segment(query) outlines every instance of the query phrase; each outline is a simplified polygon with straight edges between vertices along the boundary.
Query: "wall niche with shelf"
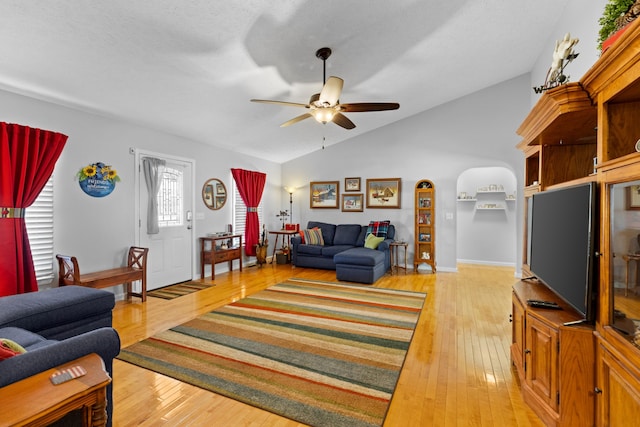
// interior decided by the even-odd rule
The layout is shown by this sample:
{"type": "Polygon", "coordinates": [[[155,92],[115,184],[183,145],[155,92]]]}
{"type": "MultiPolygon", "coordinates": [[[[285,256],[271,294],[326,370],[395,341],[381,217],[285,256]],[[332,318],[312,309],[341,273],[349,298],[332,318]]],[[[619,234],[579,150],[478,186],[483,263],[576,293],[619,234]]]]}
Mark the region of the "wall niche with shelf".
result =
{"type": "Polygon", "coordinates": [[[516,247],[517,235],[517,180],[513,171],[502,166],[486,166],[467,169],[458,176],[456,186],[456,257],[459,262],[514,264],[514,252],[516,247]]]}

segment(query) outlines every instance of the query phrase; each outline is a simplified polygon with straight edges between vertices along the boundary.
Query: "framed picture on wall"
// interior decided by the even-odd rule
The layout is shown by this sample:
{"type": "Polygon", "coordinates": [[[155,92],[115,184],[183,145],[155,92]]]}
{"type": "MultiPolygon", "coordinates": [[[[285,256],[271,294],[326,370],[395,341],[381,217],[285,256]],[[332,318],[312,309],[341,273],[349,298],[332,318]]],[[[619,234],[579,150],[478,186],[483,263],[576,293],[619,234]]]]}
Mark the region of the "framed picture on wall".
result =
{"type": "Polygon", "coordinates": [[[640,210],[640,185],[631,185],[626,187],[626,210],[640,210]]]}
{"type": "Polygon", "coordinates": [[[366,208],[400,208],[401,192],[401,178],[385,178],[383,179],[367,179],[366,184],[366,208]]]}
{"type": "Polygon", "coordinates": [[[310,208],[338,208],[339,192],[339,181],[326,181],[322,182],[310,182],[310,208]]]}
{"type": "Polygon", "coordinates": [[[345,178],[345,192],[351,192],[360,191],[361,187],[360,181],[361,182],[360,178],[357,178],[353,177],[351,178],[345,178]]]}
{"type": "Polygon", "coordinates": [[[342,194],[342,202],[341,204],[343,212],[363,212],[363,194],[362,193],[358,194],[342,194]]]}

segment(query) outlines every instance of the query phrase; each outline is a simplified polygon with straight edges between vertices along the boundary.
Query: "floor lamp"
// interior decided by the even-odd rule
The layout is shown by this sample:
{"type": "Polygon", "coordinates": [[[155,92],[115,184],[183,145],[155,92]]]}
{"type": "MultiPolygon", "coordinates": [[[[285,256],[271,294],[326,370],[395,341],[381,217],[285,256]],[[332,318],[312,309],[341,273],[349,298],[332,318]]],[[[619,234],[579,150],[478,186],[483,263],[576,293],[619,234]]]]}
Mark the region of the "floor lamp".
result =
{"type": "Polygon", "coordinates": [[[290,187],[284,187],[285,189],[289,194],[289,199],[290,207],[289,214],[290,220],[290,224],[293,224],[292,213],[292,196],[295,189],[296,188],[290,187]]]}

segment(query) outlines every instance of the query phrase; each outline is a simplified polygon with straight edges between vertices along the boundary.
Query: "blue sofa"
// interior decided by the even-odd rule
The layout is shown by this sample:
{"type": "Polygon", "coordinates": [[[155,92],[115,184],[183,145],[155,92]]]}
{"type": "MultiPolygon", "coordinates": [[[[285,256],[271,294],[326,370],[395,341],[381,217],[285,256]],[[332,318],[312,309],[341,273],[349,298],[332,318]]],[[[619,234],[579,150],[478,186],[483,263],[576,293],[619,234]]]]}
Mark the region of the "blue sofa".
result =
{"type": "MultiPolygon", "coordinates": [[[[120,340],[118,334],[112,327],[112,310],[116,304],[114,294],[107,291],[77,286],[67,286],[36,292],[4,297],[0,298],[0,338],[10,339],[25,348],[27,352],[0,361],[0,388],[91,353],[96,353],[101,357],[109,374],[113,378],[112,361],[120,352],[120,340]]],[[[112,426],[113,401],[111,384],[107,388],[107,404],[108,426],[112,426]]]]}
{"type": "Polygon", "coordinates": [[[364,248],[368,225],[350,224],[332,224],[315,221],[309,221],[306,229],[320,228],[324,242],[323,246],[317,245],[303,244],[300,236],[291,237],[292,253],[292,264],[297,267],[304,267],[336,270],[337,279],[365,283],[373,283],[390,269],[390,253],[389,246],[395,235],[395,229],[393,225],[389,225],[386,237],[375,249],[364,248]]]}

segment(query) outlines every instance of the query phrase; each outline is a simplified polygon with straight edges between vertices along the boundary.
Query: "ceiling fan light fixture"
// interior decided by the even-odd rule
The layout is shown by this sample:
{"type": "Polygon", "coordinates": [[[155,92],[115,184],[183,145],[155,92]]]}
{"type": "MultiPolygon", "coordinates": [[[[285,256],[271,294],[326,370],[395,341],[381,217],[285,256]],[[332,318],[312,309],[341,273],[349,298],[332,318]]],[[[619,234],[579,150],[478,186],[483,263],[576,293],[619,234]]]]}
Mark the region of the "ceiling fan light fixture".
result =
{"type": "Polygon", "coordinates": [[[312,117],[319,123],[324,124],[331,122],[347,130],[356,128],[355,124],[347,117],[342,113],[394,110],[399,108],[399,103],[383,103],[373,102],[340,104],[340,96],[342,92],[344,82],[341,78],[334,76],[326,77],[326,60],[331,54],[331,48],[325,47],[320,49],[316,52],[316,56],[323,61],[323,86],[321,92],[312,95],[308,104],[268,100],[251,99],[252,102],[257,102],[307,108],[309,111],[291,119],[281,125],[281,127],[286,127],[312,117]]]}
{"type": "Polygon", "coordinates": [[[326,107],[319,107],[321,108],[316,108],[312,110],[312,114],[317,121],[323,124],[325,124],[333,120],[334,115],[335,117],[336,111],[334,108],[326,107]]]}

